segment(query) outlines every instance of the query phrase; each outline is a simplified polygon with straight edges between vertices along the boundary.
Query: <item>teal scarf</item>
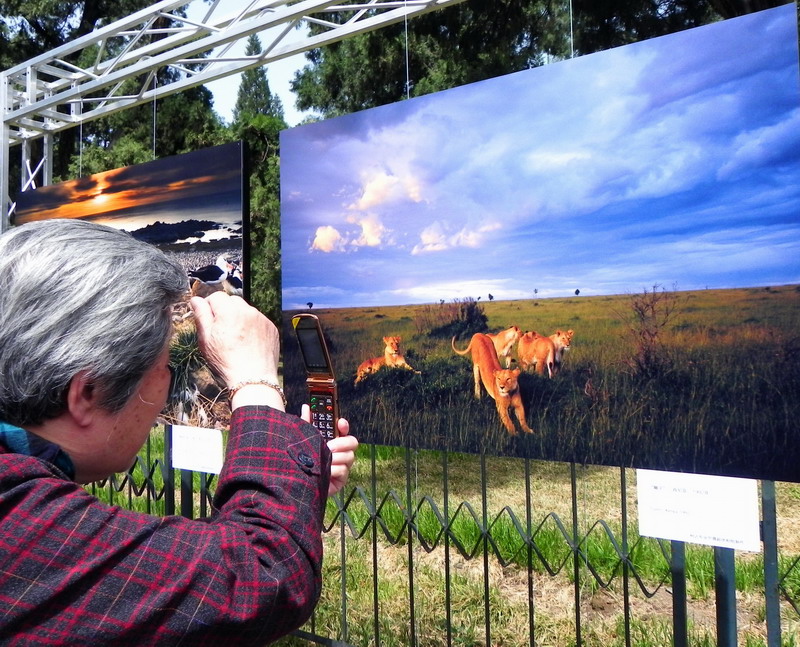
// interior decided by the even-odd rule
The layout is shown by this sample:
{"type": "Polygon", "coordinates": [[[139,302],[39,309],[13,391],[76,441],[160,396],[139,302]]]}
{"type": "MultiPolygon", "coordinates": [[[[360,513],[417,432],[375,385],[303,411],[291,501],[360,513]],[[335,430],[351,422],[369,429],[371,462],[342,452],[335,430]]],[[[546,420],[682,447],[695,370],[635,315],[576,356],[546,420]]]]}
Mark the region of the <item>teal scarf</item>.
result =
{"type": "Polygon", "coordinates": [[[75,473],[74,466],[69,456],[59,446],[16,426],[0,421],[0,444],[4,445],[10,452],[35,457],[48,462],[57,467],[67,475],[70,479],[74,479],[75,473]]]}

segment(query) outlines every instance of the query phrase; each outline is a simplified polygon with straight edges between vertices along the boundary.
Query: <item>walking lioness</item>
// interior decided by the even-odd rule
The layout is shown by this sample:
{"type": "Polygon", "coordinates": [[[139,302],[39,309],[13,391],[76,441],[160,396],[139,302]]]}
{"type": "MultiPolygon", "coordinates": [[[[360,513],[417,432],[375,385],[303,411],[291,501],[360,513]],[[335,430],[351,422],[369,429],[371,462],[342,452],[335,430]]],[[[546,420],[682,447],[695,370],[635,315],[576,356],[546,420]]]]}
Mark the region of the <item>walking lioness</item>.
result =
{"type": "Polygon", "coordinates": [[[509,414],[509,408],[513,407],[520,427],[527,433],[534,433],[527,423],[518,383],[519,369],[505,369],[501,368],[493,342],[485,333],[475,333],[472,338],[467,348],[462,351],[456,348],[454,336],[450,342],[454,352],[460,355],[472,354],[475,394],[475,398],[479,399],[481,395],[481,382],[489,395],[494,399],[501,421],[510,434],[516,435],[516,430],[509,414]]]}

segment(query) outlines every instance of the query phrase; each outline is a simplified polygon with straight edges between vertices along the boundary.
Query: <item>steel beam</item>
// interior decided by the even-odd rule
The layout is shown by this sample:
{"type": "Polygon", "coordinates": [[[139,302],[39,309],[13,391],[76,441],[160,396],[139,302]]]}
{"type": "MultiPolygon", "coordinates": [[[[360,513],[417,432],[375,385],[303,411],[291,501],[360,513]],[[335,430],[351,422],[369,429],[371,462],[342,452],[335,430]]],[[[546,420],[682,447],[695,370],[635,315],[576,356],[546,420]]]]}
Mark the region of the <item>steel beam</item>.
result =
{"type": "Polygon", "coordinates": [[[9,203],[8,170],[10,147],[55,133],[118,111],[279,60],[457,3],[463,0],[371,0],[364,2],[325,0],[251,0],[238,14],[222,13],[230,4],[220,0],[209,5],[200,21],[177,15],[180,10],[205,0],[163,0],[149,7],[108,25],[100,25],[91,33],[0,73],[0,110],[3,119],[0,179],[1,231],[8,226],[8,215],[14,207],[9,203]],[[253,56],[226,56],[230,49],[257,33],[262,41],[263,53],[253,56]],[[179,72],[174,80],[154,88],[151,79],[158,71],[170,68],[179,72]],[[311,24],[323,27],[325,31],[313,36],[300,27],[311,24]],[[91,64],[82,67],[74,62],[91,59],[91,64]],[[136,80],[136,91],[131,95],[131,80],[136,80]]]}

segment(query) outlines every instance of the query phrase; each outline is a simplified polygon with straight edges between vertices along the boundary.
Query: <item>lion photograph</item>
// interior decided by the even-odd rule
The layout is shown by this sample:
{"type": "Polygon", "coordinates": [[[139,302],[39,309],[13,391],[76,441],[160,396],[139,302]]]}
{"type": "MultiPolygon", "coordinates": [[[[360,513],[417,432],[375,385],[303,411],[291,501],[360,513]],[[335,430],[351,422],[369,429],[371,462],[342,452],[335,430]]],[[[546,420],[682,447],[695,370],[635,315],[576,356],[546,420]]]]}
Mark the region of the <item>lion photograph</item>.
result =
{"type": "MultiPolygon", "coordinates": [[[[363,442],[401,447],[781,480],[800,480],[800,446],[793,421],[800,419],[800,367],[797,331],[800,324],[798,108],[800,97],[796,6],[789,4],[728,20],[286,129],[280,134],[282,301],[283,317],[313,308],[329,335],[337,370],[341,409],[363,442]],[[400,337],[396,350],[382,340],[400,337]]],[[[284,376],[300,407],[304,377],[294,364],[291,334],[286,334],[284,376]]]]}

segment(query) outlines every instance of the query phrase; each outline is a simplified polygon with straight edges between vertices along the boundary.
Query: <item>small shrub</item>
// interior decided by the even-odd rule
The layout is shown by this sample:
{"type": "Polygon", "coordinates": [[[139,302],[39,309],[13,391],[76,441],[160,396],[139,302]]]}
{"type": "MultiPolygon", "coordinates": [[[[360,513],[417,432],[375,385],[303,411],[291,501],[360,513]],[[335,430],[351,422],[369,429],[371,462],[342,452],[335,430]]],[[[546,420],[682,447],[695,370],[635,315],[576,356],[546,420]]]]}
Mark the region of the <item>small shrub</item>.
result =
{"type": "Polygon", "coordinates": [[[463,338],[470,337],[475,333],[488,331],[488,318],[482,306],[475,299],[470,298],[460,301],[456,300],[452,309],[454,315],[451,320],[430,331],[431,336],[443,338],[459,337],[463,338]]]}
{"type": "Polygon", "coordinates": [[[670,360],[663,341],[663,332],[671,326],[678,312],[679,299],[676,288],[669,292],[656,283],[651,290],[645,288],[642,293],[634,294],[628,299],[631,315],[627,316],[629,335],[633,338],[634,355],[626,361],[636,374],[648,377],[655,377],[662,374],[670,368],[670,360]]]}

